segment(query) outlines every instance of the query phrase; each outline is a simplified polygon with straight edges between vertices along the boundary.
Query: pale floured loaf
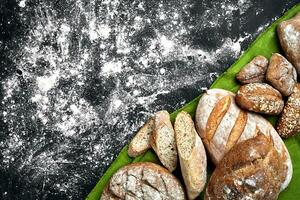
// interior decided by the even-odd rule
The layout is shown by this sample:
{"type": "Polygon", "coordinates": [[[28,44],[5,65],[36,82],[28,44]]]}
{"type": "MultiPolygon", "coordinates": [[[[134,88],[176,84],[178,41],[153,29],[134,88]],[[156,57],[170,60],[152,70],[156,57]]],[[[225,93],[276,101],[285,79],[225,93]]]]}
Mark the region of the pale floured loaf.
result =
{"type": "Polygon", "coordinates": [[[234,145],[242,141],[255,137],[259,131],[268,136],[270,135],[274,142],[275,147],[279,153],[287,169],[286,173],[285,180],[282,184],[281,189],[286,188],[290,181],[292,176],[292,165],[289,153],[284,143],[272,125],[265,119],[259,115],[241,110],[236,104],[234,100],[234,93],[221,89],[210,89],[201,98],[198,105],[195,118],[197,131],[204,143],[214,163],[216,164],[223,158],[224,154],[230,150],[234,145]]]}

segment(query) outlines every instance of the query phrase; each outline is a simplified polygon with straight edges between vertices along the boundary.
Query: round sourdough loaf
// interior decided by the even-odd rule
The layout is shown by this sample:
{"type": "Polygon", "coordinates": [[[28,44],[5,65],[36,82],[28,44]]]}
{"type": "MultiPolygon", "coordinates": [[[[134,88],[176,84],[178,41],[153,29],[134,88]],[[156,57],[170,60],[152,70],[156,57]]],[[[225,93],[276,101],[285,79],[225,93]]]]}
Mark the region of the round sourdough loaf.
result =
{"type": "Polygon", "coordinates": [[[107,187],[103,192],[100,200],[116,199],[129,200],[155,200],[165,200],[169,199],[176,200],[185,200],[185,194],[183,189],[180,183],[175,176],[171,174],[168,170],[156,164],[148,162],[141,163],[136,163],[127,165],[119,169],[111,178],[109,183],[107,187]]]}
{"type": "Polygon", "coordinates": [[[216,164],[223,158],[224,154],[230,150],[234,145],[242,141],[255,137],[259,131],[268,136],[271,136],[274,142],[274,146],[280,155],[286,168],[286,172],[285,179],[281,186],[281,190],[285,189],[291,180],[292,174],[292,165],[289,153],[284,143],[272,125],[265,119],[259,115],[241,110],[236,104],[234,100],[235,94],[231,92],[221,89],[210,89],[201,98],[198,105],[195,118],[197,131],[204,143],[211,157],[212,161],[216,164]]]}
{"type": "Polygon", "coordinates": [[[229,200],[237,199],[276,200],[280,192],[281,183],[282,183],[285,177],[286,169],[277,150],[274,148],[272,138],[260,133],[255,137],[242,142],[234,146],[223,158],[219,163],[213,173],[208,184],[205,196],[206,200],[224,199],[229,200]]]}

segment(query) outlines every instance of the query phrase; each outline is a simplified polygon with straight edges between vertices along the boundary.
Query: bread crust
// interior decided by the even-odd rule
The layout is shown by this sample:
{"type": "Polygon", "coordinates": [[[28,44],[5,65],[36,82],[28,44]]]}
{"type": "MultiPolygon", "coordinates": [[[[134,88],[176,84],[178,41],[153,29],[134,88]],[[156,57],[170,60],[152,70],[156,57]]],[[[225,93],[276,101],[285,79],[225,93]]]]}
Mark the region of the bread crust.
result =
{"type": "Polygon", "coordinates": [[[231,149],[224,157],[217,166],[210,179],[205,195],[205,199],[261,199],[276,200],[279,194],[281,185],[285,175],[285,167],[278,152],[274,147],[272,138],[259,133],[256,137],[249,139],[238,144],[231,149]]]}
{"type": "MultiPolygon", "coordinates": [[[[226,147],[234,126],[241,110],[235,103],[234,99],[235,95],[231,92],[225,90],[219,89],[211,89],[204,94],[199,101],[198,106],[196,112],[195,119],[197,131],[201,138],[204,138],[203,142],[214,163],[216,164],[220,162],[224,155],[228,150],[226,147]],[[212,110],[216,105],[220,99],[225,96],[232,98],[231,104],[226,114],[225,114],[216,131],[216,133],[210,142],[207,142],[206,137],[206,125],[212,110]]],[[[282,190],[287,187],[291,179],[292,173],[292,165],[289,153],[286,148],[282,140],[272,125],[265,119],[261,116],[247,111],[247,122],[244,128],[241,134],[237,134],[238,139],[236,143],[239,143],[245,140],[255,137],[259,131],[268,136],[270,135],[274,141],[274,145],[280,155],[284,158],[283,161],[287,169],[286,177],[283,183],[281,188],[282,190]]],[[[233,146],[237,144],[232,145],[233,146]]]]}
{"type": "Polygon", "coordinates": [[[284,51],[286,56],[296,69],[299,75],[300,73],[300,13],[299,13],[290,19],[282,22],[278,25],[277,30],[278,35],[281,46],[284,51]]]}
{"type": "Polygon", "coordinates": [[[174,125],[177,146],[180,164],[182,174],[186,187],[187,195],[189,199],[195,199],[203,190],[206,182],[207,172],[207,161],[206,154],[203,143],[197,133],[195,128],[194,123],[190,115],[186,111],[181,111],[177,116],[174,125]]]}
{"type": "Polygon", "coordinates": [[[260,82],[264,82],[265,78],[265,74],[268,66],[268,59],[263,56],[259,55],[255,57],[249,62],[249,63],[244,66],[236,76],[236,79],[243,84],[253,83],[260,82]]]}
{"type": "Polygon", "coordinates": [[[280,117],[276,128],[278,132],[281,137],[286,138],[290,137],[296,134],[300,131],[300,84],[298,83],[297,83],[294,89],[294,91],[288,99],[284,108],[281,116],[280,117]]]}
{"type": "Polygon", "coordinates": [[[270,63],[267,70],[266,77],[267,81],[275,88],[279,91],[280,91],[283,96],[289,96],[293,91],[293,89],[297,81],[297,74],[296,70],[290,62],[285,58],[281,55],[277,53],[275,53],[271,56],[270,61],[270,63]]]}
{"type": "Polygon", "coordinates": [[[184,200],[186,199],[184,191],[180,183],[177,178],[173,175],[166,169],[159,165],[153,163],[147,162],[141,162],[127,165],[119,169],[111,178],[109,182],[108,189],[105,190],[103,195],[109,194],[120,199],[146,199],[144,200],[153,199],[159,199],[163,200],[165,199],[184,200]]]}
{"type": "Polygon", "coordinates": [[[129,144],[128,149],[128,155],[131,157],[136,157],[146,152],[147,150],[151,148],[150,141],[151,135],[153,131],[154,127],[154,119],[151,117],[142,127],[133,138],[129,144]]]}
{"type": "Polygon", "coordinates": [[[247,84],[240,87],[235,97],[236,103],[242,108],[246,110],[264,114],[272,115],[276,115],[280,114],[284,106],[284,103],[281,93],[271,86],[265,83],[249,83],[251,84],[247,84]]]}

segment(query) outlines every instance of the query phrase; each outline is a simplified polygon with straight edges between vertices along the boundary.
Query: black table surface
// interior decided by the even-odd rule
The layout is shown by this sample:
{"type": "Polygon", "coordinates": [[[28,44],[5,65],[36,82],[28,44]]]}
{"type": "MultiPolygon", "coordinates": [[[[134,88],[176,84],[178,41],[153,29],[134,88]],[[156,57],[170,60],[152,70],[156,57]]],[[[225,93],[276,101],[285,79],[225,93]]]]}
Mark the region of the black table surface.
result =
{"type": "Polygon", "coordinates": [[[282,1],[266,0],[202,0],[163,1],[145,0],[138,1],[106,0],[0,0],[0,74],[1,80],[0,99],[0,199],[82,199],[86,196],[120,151],[146,119],[157,110],[165,109],[171,112],[177,109],[197,96],[236,60],[254,39],[269,25],[295,4],[297,0],[282,1]]]}

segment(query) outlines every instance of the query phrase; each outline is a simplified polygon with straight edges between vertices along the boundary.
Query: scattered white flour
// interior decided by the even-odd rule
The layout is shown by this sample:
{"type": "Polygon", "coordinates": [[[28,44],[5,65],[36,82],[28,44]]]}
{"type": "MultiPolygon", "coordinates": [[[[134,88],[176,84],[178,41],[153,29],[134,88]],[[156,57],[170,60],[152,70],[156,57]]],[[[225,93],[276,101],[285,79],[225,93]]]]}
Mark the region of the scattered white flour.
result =
{"type": "MultiPolygon", "coordinates": [[[[87,191],[84,184],[91,185],[95,183],[115,157],[117,153],[126,143],[130,137],[151,114],[160,109],[167,109],[171,112],[193,98],[212,83],[219,75],[216,68],[225,70],[228,66],[223,66],[220,60],[230,58],[231,64],[241,53],[241,44],[254,36],[244,32],[236,38],[229,37],[221,39],[219,33],[211,33],[212,40],[202,46],[193,42],[193,35],[229,23],[228,32],[231,27],[235,11],[244,14],[252,6],[251,1],[241,0],[234,4],[227,0],[209,7],[208,2],[203,2],[203,6],[209,8],[204,12],[194,16],[190,16],[194,5],[188,0],[181,1],[176,3],[160,2],[154,7],[150,1],[121,2],[118,0],[92,1],[76,0],[61,9],[65,11],[64,18],[51,3],[42,2],[34,8],[35,15],[33,24],[26,38],[11,58],[21,74],[13,74],[2,81],[4,96],[1,103],[4,108],[1,112],[9,132],[5,140],[0,142],[1,153],[3,160],[0,166],[4,168],[14,165],[17,173],[29,178],[29,187],[35,187],[38,192],[65,194],[67,199],[83,198],[87,191]],[[205,45],[214,45],[211,51],[206,49],[205,45]]],[[[24,10],[29,9],[24,0],[18,3],[24,10]]],[[[258,30],[258,34],[263,28],[258,30]]]]}

